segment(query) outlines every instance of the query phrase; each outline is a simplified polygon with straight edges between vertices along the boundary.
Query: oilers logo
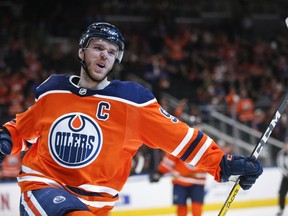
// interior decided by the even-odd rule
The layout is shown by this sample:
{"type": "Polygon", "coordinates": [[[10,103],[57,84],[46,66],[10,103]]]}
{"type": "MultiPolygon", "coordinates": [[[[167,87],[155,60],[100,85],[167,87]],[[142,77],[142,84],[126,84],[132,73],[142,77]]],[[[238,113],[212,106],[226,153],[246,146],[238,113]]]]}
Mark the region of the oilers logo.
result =
{"type": "Polygon", "coordinates": [[[54,160],[60,165],[67,168],[80,168],[88,165],[96,159],[101,149],[103,140],[102,135],[101,129],[95,120],[88,116],[81,113],[70,113],[60,117],[53,123],[49,133],[49,143],[48,143],[50,152],[54,160]]]}

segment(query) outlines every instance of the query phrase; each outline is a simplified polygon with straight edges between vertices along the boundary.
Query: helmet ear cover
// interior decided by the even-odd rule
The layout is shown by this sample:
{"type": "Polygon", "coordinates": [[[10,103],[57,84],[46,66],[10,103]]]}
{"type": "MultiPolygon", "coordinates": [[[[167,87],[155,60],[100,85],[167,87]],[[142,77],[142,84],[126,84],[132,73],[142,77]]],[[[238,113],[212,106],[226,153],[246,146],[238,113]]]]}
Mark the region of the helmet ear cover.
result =
{"type": "Polygon", "coordinates": [[[88,27],[84,32],[81,37],[79,43],[79,47],[82,48],[86,48],[91,38],[98,37],[106,40],[117,45],[119,49],[119,50],[116,57],[116,62],[120,63],[123,57],[124,53],[124,46],[125,48],[124,42],[124,38],[123,38],[121,33],[118,28],[111,24],[103,22],[97,22],[99,23],[94,23],[89,26],[88,27]]]}

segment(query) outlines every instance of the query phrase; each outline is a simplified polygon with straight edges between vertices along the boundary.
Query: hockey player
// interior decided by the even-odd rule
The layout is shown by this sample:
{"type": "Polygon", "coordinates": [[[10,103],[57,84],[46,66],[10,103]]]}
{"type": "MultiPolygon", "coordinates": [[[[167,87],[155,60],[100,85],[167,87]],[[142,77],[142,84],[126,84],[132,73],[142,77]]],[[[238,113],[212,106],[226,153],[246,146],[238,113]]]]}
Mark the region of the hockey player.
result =
{"type": "Polygon", "coordinates": [[[117,80],[108,80],[107,76],[111,71],[114,65],[121,62],[124,51],[124,40],[118,28],[108,23],[93,23],[85,30],[80,39],[78,54],[81,66],[80,76],[65,74],[51,76],[36,89],[36,102],[26,111],[16,115],[15,119],[3,125],[0,134],[0,153],[2,162],[6,155],[15,154],[27,148],[26,141],[33,142],[23,159],[21,172],[18,176],[18,183],[21,189],[20,215],[64,215],[69,216],[108,215],[118,199],[118,195],[129,175],[132,158],[143,143],[152,148],[159,148],[179,158],[185,162],[204,170],[213,175],[216,181],[228,181],[229,175],[240,175],[242,189],[248,189],[252,186],[263,170],[262,166],[259,161],[243,156],[227,156],[210,137],[198,130],[190,127],[168,113],[160,106],[151,91],[133,82],[125,82],[117,80]]]}
{"type": "Polygon", "coordinates": [[[288,137],[286,137],[284,141],[284,143],[282,149],[278,152],[277,157],[277,165],[280,170],[282,174],[281,185],[280,183],[278,198],[278,202],[279,210],[276,216],[280,216],[284,215],[284,211],[286,202],[286,197],[288,190],[288,137]]]}
{"type": "Polygon", "coordinates": [[[201,216],[204,199],[205,191],[205,185],[206,177],[207,173],[203,170],[199,169],[184,162],[180,159],[170,154],[166,154],[162,159],[155,172],[150,175],[150,182],[158,182],[163,174],[169,173],[172,175],[173,193],[173,202],[177,207],[177,216],[188,216],[188,206],[187,202],[190,198],[191,204],[192,216],[201,216]]]}

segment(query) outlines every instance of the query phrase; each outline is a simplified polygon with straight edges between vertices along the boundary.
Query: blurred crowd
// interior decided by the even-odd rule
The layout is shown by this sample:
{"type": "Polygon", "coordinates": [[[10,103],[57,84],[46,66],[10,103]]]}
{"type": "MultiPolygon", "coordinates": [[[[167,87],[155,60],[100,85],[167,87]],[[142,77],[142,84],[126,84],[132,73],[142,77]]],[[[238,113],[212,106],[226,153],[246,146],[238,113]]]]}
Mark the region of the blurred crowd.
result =
{"type": "MultiPolygon", "coordinates": [[[[130,79],[132,74],[150,84],[155,95],[161,104],[166,110],[180,119],[183,112],[189,113],[192,122],[198,123],[205,120],[211,107],[248,125],[258,130],[263,131],[274,112],[287,87],[288,75],[288,30],[283,27],[270,36],[258,34],[251,29],[249,25],[229,20],[210,24],[196,23],[180,23],[174,22],[168,12],[158,11],[154,8],[150,21],[144,20],[133,21],[133,16],[124,22],[114,17],[118,14],[124,14],[125,8],[119,1],[108,1],[104,4],[100,1],[77,1],[72,4],[62,1],[53,1],[45,4],[41,1],[4,1],[0,3],[0,123],[2,124],[12,119],[14,115],[27,109],[34,101],[34,91],[36,87],[53,73],[78,73],[80,66],[77,56],[78,46],[78,40],[83,29],[89,24],[96,21],[108,21],[114,23],[121,29],[125,39],[125,50],[123,63],[117,66],[112,76],[117,79],[130,79]],[[163,91],[181,100],[176,108],[169,107],[162,95],[163,91]],[[111,12],[111,16],[104,15],[111,12]]],[[[143,165],[139,172],[134,169],[130,173],[143,173],[147,172],[156,165],[159,158],[153,156],[154,152],[144,147],[137,155],[143,165]]],[[[281,141],[286,135],[287,121],[278,125],[272,135],[281,141]]],[[[145,6],[138,6],[142,11],[135,10],[133,14],[145,15],[145,6]]],[[[16,174],[6,174],[2,166],[0,170],[0,177],[5,178],[16,174]]],[[[10,157],[10,163],[18,166],[17,159],[10,157]]],[[[124,1],[130,4],[129,14],[133,12],[132,2],[124,1]]],[[[134,1],[135,7],[142,2],[134,1]]]]}

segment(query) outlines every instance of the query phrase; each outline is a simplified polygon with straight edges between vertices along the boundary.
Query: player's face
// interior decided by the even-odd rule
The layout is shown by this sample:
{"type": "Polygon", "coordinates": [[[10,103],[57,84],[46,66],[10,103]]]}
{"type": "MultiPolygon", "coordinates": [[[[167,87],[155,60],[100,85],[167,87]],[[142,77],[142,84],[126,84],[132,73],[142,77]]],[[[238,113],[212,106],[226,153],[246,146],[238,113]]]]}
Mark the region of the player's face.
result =
{"type": "Polygon", "coordinates": [[[101,81],[105,78],[112,68],[116,58],[118,50],[118,48],[115,44],[103,39],[99,38],[92,38],[89,43],[88,47],[84,49],[85,55],[85,61],[89,72],[94,81],[101,81]]]}

